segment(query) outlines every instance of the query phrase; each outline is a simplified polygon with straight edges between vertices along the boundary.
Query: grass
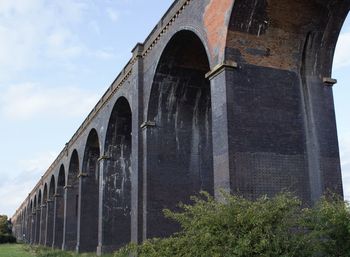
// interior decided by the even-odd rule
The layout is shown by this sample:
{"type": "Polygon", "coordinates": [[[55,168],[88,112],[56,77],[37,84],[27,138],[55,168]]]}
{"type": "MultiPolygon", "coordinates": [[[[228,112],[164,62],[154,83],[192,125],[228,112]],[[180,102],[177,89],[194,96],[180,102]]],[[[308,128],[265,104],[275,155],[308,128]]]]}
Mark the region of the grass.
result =
{"type": "Polygon", "coordinates": [[[24,245],[20,244],[0,244],[0,257],[31,257],[35,256],[33,255],[28,251],[24,245]]]}
{"type": "MultiPolygon", "coordinates": [[[[93,253],[76,254],[76,253],[57,250],[53,250],[50,248],[39,246],[31,246],[23,244],[0,244],[0,257],[96,257],[97,255],[93,253]]],[[[110,254],[106,254],[101,257],[111,257],[114,255],[110,254]]]]}

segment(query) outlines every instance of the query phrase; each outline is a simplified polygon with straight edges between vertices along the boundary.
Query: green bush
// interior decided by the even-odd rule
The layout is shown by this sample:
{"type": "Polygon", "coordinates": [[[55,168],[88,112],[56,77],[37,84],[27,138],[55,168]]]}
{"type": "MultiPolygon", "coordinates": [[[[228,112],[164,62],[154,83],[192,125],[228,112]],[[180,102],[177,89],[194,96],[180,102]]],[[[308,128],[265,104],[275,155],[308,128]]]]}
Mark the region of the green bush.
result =
{"type": "Polygon", "coordinates": [[[16,238],[13,236],[9,234],[0,234],[0,244],[11,243],[16,243],[16,238]]]}
{"type": "MultiPolygon", "coordinates": [[[[32,256],[39,257],[96,257],[98,256],[94,253],[87,253],[79,254],[74,252],[58,250],[59,249],[54,249],[47,247],[41,246],[35,245],[37,246],[29,245],[24,245],[26,251],[30,252],[32,256]]],[[[111,257],[111,255],[106,254],[108,255],[103,255],[99,257],[111,257]]]]}
{"type": "Polygon", "coordinates": [[[29,250],[34,256],[39,257],[74,257],[77,255],[73,254],[75,253],[69,252],[58,250],[54,250],[50,248],[42,246],[28,246],[29,250]]]}
{"type": "Polygon", "coordinates": [[[322,253],[322,256],[350,256],[350,214],[349,205],[337,197],[333,197],[331,198],[322,198],[320,202],[313,208],[304,210],[303,226],[307,228],[308,232],[304,239],[309,241],[309,251],[317,255],[317,253],[322,253]]]}
{"type": "Polygon", "coordinates": [[[9,218],[5,215],[0,215],[0,234],[4,235],[11,234],[12,232],[12,228],[11,230],[12,225],[10,220],[7,219],[9,218]]]}
{"type": "Polygon", "coordinates": [[[8,220],[8,217],[5,215],[0,215],[0,244],[9,243],[16,243],[16,239],[12,234],[12,227],[11,220],[8,220]]]}
{"type": "Polygon", "coordinates": [[[218,202],[207,194],[202,194],[202,198],[193,198],[195,205],[180,205],[182,212],[175,213],[165,209],[166,216],[180,223],[182,230],[169,238],[161,239],[151,239],[138,246],[133,244],[127,246],[116,252],[114,257],[128,257],[133,254],[142,257],[246,257],[262,256],[271,257],[335,256],[350,256],[350,214],[348,205],[339,199],[323,199],[313,208],[303,208],[300,200],[288,193],[284,193],[271,198],[264,197],[251,201],[238,196],[224,195],[223,201],[218,202]]]}

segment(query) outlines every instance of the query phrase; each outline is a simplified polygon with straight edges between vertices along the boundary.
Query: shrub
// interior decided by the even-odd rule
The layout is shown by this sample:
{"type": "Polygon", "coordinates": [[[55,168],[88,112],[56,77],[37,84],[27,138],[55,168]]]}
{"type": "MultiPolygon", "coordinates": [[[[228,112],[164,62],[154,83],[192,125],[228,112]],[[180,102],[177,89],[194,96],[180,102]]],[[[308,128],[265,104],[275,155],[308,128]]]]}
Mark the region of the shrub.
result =
{"type": "MultiPolygon", "coordinates": [[[[87,253],[79,254],[74,252],[58,250],[59,249],[54,249],[47,247],[35,245],[36,246],[30,245],[24,245],[26,251],[30,252],[33,256],[38,257],[96,257],[98,256],[94,253],[87,253]]],[[[109,255],[103,255],[99,257],[107,257],[111,255],[109,255]]]]}
{"type": "Polygon", "coordinates": [[[12,234],[12,225],[11,220],[8,220],[8,217],[5,215],[0,215],[0,244],[9,243],[16,243],[16,239],[12,234]]]}
{"type": "Polygon", "coordinates": [[[272,198],[262,197],[255,201],[251,201],[238,196],[224,195],[224,200],[220,202],[216,201],[210,196],[204,193],[201,197],[193,197],[194,205],[180,205],[182,212],[175,213],[168,210],[164,212],[166,216],[178,222],[183,230],[168,238],[162,239],[151,239],[138,246],[133,244],[128,245],[115,253],[114,257],[127,257],[134,254],[140,257],[222,257],[264,256],[268,257],[339,256],[350,256],[350,216],[348,206],[342,200],[323,199],[313,208],[303,208],[300,200],[288,193],[280,194],[272,198]]]}
{"type": "Polygon", "coordinates": [[[13,235],[7,234],[0,234],[0,244],[9,243],[16,243],[16,239],[13,235]]]}
{"type": "Polygon", "coordinates": [[[313,208],[304,210],[303,226],[307,228],[308,232],[304,239],[309,241],[310,251],[316,254],[318,253],[328,257],[345,256],[350,256],[350,214],[349,205],[338,197],[334,196],[330,198],[323,198],[313,208]]]}

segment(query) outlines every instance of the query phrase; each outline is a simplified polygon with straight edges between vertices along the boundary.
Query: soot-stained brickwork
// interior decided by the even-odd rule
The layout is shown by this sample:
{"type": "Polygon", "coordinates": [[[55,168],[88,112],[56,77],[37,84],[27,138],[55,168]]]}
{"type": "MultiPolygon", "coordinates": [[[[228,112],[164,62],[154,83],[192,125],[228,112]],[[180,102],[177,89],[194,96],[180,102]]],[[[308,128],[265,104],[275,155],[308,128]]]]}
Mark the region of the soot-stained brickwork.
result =
{"type": "Polygon", "coordinates": [[[335,80],[331,78],[333,54],[340,30],[350,7],[350,0],[307,0],[297,1],[275,0],[176,0],[143,43],[139,43],[132,49],[132,57],[59,155],[17,210],[12,219],[16,237],[28,243],[81,252],[111,252],[130,242],[141,242],[147,238],[167,236],[180,228],[162,216],[162,208],[176,209],[179,202],[190,203],[190,196],[204,190],[218,198],[223,189],[251,199],[264,195],[273,195],[283,190],[291,191],[300,197],[306,206],[312,204],[328,191],[342,195],[342,186],[332,88],[335,80]]]}
{"type": "Polygon", "coordinates": [[[147,175],[148,192],[147,197],[147,213],[149,213],[147,237],[153,237],[166,236],[177,227],[163,216],[162,209],[167,208],[172,208],[181,201],[187,202],[190,196],[202,191],[213,193],[213,172],[211,120],[210,83],[205,78],[205,74],[209,67],[208,61],[205,57],[205,50],[201,44],[199,39],[189,32],[181,32],[176,34],[163,53],[157,69],[154,81],[149,108],[149,119],[155,122],[155,126],[148,128],[148,145],[149,149],[147,158],[149,171],[147,175]]]}

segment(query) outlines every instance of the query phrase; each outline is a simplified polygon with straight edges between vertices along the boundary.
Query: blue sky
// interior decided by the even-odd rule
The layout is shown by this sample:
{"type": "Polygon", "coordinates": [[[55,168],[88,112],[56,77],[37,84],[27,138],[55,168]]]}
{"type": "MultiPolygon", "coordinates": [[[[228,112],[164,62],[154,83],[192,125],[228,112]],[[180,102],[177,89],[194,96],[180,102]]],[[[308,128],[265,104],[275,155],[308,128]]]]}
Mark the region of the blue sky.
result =
{"type": "Polygon", "coordinates": [[[342,169],[344,195],[346,200],[350,201],[350,119],[349,115],[350,107],[350,103],[349,99],[350,95],[350,13],[348,16],[344,24],[337,44],[333,65],[333,72],[332,76],[338,80],[338,82],[333,89],[335,105],[337,125],[342,169]]]}
{"type": "MultiPolygon", "coordinates": [[[[0,0],[0,143],[0,213],[11,216],[76,130],[89,112],[123,67],[131,56],[130,52],[137,42],[142,42],[170,5],[173,0],[95,0],[0,0]]],[[[349,18],[340,36],[333,75],[339,82],[334,88],[346,198],[350,200],[350,120],[347,116],[350,104],[347,100],[350,94],[350,20],[349,18]]]]}

